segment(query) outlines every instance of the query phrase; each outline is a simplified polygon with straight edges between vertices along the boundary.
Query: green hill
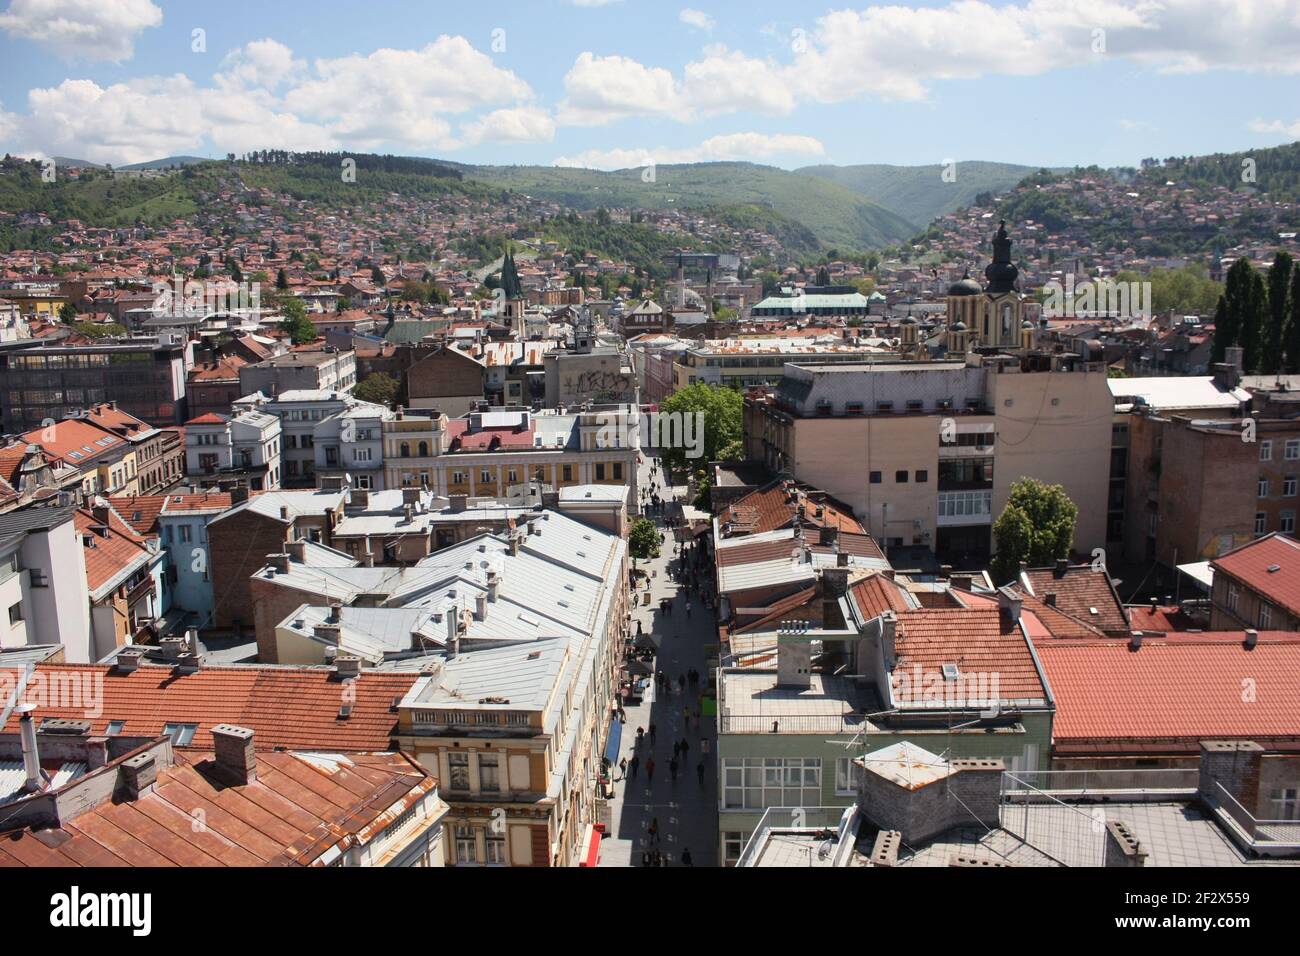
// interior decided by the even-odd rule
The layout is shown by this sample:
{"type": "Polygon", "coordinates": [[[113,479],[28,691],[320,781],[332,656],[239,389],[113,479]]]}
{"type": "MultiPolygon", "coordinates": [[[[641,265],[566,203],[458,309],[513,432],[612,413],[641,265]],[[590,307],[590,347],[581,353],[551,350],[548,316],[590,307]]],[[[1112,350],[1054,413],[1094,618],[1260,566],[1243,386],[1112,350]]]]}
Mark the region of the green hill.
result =
{"type": "Polygon", "coordinates": [[[976,161],[960,162],[956,162],[954,182],[944,182],[942,175],[944,167],[938,164],[919,166],[904,166],[873,164],[844,166],[820,165],[795,169],[796,174],[823,179],[845,187],[903,218],[918,228],[923,228],[935,218],[970,204],[977,195],[986,192],[1000,192],[1012,188],[1038,168],[1004,163],[976,161]]]}
{"type": "Polygon", "coordinates": [[[494,166],[460,167],[467,179],[481,181],[559,203],[578,210],[612,207],[652,210],[739,206],[748,208],[733,214],[759,220],[755,206],[768,208],[780,218],[771,221],[794,234],[806,229],[822,246],[859,249],[888,245],[915,233],[913,224],[837,183],[761,165],[738,162],[656,166],[654,182],[644,182],[642,168],[610,171],[556,167],[524,166],[494,166]]]}
{"type": "Polygon", "coordinates": [[[1286,145],[1227,154],[1221,153],[1195,157],[1173,157],[1163,160],[1144,160],[1139,176],[1142,180],[1153,183],[1173,182],[1194,187],[1218,186],[1234,190],[1249,188],[1267,194],[1276,201],[1300,201],[1300,141],[1286,145]],[[1242,180],[1245,160],[1253,161],[1254,182],[1242,180]]]}

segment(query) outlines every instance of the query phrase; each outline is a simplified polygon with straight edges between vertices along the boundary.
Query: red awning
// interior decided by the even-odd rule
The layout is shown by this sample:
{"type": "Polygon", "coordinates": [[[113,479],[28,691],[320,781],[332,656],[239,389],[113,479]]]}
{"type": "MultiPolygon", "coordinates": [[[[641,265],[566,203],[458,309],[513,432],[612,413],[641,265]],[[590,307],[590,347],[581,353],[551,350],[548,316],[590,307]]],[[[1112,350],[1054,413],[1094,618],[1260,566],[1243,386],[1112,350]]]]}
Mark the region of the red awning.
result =
{"type": "Polygon", "coordinates": [[[599,852],[603,831],[603,826],[595,827],[588,825],[584,838],[584,851],[579,863],[579,867],[595,867],[599,859],[599,852]]]}

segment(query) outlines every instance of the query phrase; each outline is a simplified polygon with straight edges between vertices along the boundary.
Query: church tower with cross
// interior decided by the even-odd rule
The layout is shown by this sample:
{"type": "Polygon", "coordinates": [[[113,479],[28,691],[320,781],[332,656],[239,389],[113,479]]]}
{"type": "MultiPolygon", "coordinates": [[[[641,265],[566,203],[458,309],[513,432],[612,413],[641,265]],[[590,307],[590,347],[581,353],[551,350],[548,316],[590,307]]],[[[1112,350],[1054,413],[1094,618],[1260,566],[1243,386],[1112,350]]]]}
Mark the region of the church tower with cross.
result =
{"type": "Polygon", "coordinates": [[[967,347],[1015,348],[1024,346],[1023,296],[1017,288],[1018,270],[1011,260],[1011,241],[1003,219],[992,240],[993,258],[985,270],[986,285],[982,288],[968,274],[948,288],[947,319],[949,334],[949,352],[960,346],[962,351],[967,347]]]}

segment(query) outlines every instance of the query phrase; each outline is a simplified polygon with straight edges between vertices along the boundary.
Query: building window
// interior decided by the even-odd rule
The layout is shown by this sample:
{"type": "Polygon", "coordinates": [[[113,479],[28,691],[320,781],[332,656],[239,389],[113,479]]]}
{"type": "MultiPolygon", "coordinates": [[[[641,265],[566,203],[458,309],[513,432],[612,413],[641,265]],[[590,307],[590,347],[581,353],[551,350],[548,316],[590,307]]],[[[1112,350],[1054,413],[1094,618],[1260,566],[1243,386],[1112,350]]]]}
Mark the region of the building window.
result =
{"type": "Polygon", "coordinates": [[[485,484],[489,484],[493,482],[493,475],[489,469],[481,469],[480,481],[485,484]]]}
{"type": "Polygon", "coordinates": [[[1235,584],[1229,583],[1226,590],[1225,601],[1228,610],[1235,612],[1238,607],[1240,595],[1240,588],[1235,584]]]}
{"type": "Polygon", "coordinates": [[[837,795],[852,795],[856,793],[853,773],[852,758],[837,758],[836,765],[835,791],[837,795]]]}
{"type": "Polygon", "coordinates": [[[871,471],[869,475],[869,482],[872,484],[880,484],[882,481],[882,473],[879,471],[871,471]]]}
{"type": "Polygon", "coordinates": [[[595,481],[605,481],[605,466],[602,462],[595,465],[595,481]]]}
{"type": "Polygon", "coordinates": [[[1282,533],[1293,534],[1295,530],[1295,519],[1296,513],[1293,511],[1282,511],[1280,514],[1280,525],[1279,529],[1282,533]]]}
{"type": "Polygon", "coordinates": [[[567,482],[572,480],[572,465],[564,465],[562,468],[562,480],[567,482]]]}
{"type": "Polygon", "coordinates": [[[176,723],[166,723],[163,729],[163,733],[171,736],[173,746],[187,746],[192,740],[197,730],[198,724],[176,723]]]}
{"type": "Polygon", "coordinates": [[[1269,480],[1265,478],[1258,479],[1257,493],[1259,498],[1269,498],[1269,480]]]}
{"type": "Polygon", "coordinates": [[[1267,513],[1263,512],[1257,512],[1255,518],[1255,534],[1262,537],[1267,531],[1267,513]]]}
{"type": "Polygon", "coordinates": [[[924,483],[928,482],[928,470],[917,470],[915,473],[915,483],[924,483]]]}
{"type": "Polygon", "coordinates": [[[1285,444],[1285,450],[1284,454],[1285,460],[1291,461],[1300,460],[1300,439],[1288,439],[1285,444]]]}
{"type": "Polygon", "coordinates": [[[613,478],[615,481],[619,481],[623,479],[622,467],[622,463],[613,463],[612,467],[613,471],[613,478]]]}
{"type": "Polygon", "coordinates": [[[499,767],[499,757],[495,754],[480,754],[478,758],[480,782],[480,790],[487,792],[498,792],[500,788],[499,767]]]}
{"type": "Polygon", "coordinates": [[[734,866],[738,861],[745,841],[743,832],[727,831],[723,833],[723,862],[725,866],[734,866]]]}
{"type": "Polygon", "coordinates": [[[119,735],[124,728],[126,720],[111,720],[108,724],[105,732],[105,736],[112,737],[119,735]]]}
{"type": "Polygon", "coordinates": [[[1272,440],[1266,440],[1261,442],[1260,443],[1260,461],[1272,461],[1272,440]]]}
{"type": "Polygon", "coordinates": [[[1259,609],[1258,620],[1257,626],[1261,629],[1270,629],[1272,625],[1273,613],[1273,607],[1267,602],[1262,602],[1259,609]]]}
{"type": "Polygon", "coordinates": [[[909,478],[909,474],[907,470],[897,470],[895,478],[896,483],[907,483],[909,478]]]}
{"type": "Polygon", "coordinates": [[[448,758],[450,774],[450,789],[465,791],[470,789],[469,778],[468,753],[451,753],[448,758]]]}
{"type": "Polygon", "coordinates": [[[10,606],[8,614],[10,627],[15,626],[23,621],[21,601],[10,606]]]}
{"type": "Polygon", "coordinates": [[[1279,820],[1300,820],[1300,788],[1282,788],[1271,791],[1270,802],[1273,808],[1271,815],[1272,819],[1279,820]]]}
{"type": "Polygon", "coordinates": [[[486,862],[490,865],[506,865],[506,843],[505,834],[488,831],[485,842],[486,850],[486,862]]]}
{"type": "Polygon", "coordinates": [[[817,758],[744,758],[725,760],[723,768],[724,780],[724,807],[730,809],[764,809],[771,806],[785,807],[816,806],[821,799],[821,761],[817,758]]]}
{"type": "Polygon", "coordinates": [[[455,833],[456,863],[477,863],[477,851],[475,834],[472,828],[465,826],[456,826],[455,833]]]}
{"type": "Polygon", "coordinates": [[[1284,477],[1283,492],[1283,497],[1295,497],[1297,493],[1297,477],[1294,475],[1288,475],[1284,477]]]}

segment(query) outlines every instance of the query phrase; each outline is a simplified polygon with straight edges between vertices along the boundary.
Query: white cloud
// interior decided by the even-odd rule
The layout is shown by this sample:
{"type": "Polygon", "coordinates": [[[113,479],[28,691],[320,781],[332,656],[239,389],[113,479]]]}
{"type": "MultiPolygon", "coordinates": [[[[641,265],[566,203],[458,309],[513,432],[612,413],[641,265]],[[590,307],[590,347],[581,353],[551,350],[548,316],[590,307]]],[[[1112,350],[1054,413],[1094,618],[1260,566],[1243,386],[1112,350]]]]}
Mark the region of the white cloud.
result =
{"type": "Polygon", "coordinates": [[[254,41],[224,57],[211,84],[202,87],[185,75],[143,77],[103,87],[91,80],[67,80],[55,87],[29,90],[27,112],[0,122],[0,137],[22,155],[69,155],[122,164],[183,152],[242,152],[253,148],[286,147],[303,150],[336,148],[367,149],[398,146],[415,151],[449,150],[464,145],[454,134],[451,117],[483,110],[490,112],[464,124],[467,140],[510,142],[550,140],[555,125],[546,112],[528,105],[534,95],[529,85],[460,38],[443,36],[419,50],[380,49],[370,54],[304,62],[282,43],[269,39],[254,41]]]}
{"type": "Polygon", "coordinates": [[[1282,120],[1265,121],[1257,118],[1249,123],[1248,127],[1252,132],[1282,136],[1292,139],[1300,139],[1300,119],[1288,123],[1282,120]]]}
{"type": "Polygon", "coordinates": [[[262,88],[269,91],[292,79],[306,77],[306,63],[294,57],[291,49],[278,41],[268,38],[251,42],[227,55],[221,63],[221,71],[216,78],[218,84],[227,86],[233,90],[262,88]]]}
{"type": "Polygon", "coordinates": [[[824,155],[825,149],[820,141],[810,136],[791,134],[766,134],[755,132],[745,132],[714,136],[695,146],[680,148],[617,148],[606,150],[593,149],[573,156],[558,157],[553,162],[554,166],[606,169],[624,169],[654,164],[659,165],[727,161],[766,161],[775,157],[812,156],[824,155]]]}
{"type": "Polygon", "coordinates": [[[0,28],[13,36],[32,40],[68,59],[120,62],[132,58],[136,36],[146,29],[162,24],[162,10],[150,0],[12,0],[7,10],[0,14],[0,28]]]}
{"type": "Polygon", "coordinates": [[[519,107],[496,110],[464,125],[461,131],[462,139],[468,146],[483,142],[514,143],[546,142],[554,139],[556,124],[554,118],[543,109],[535,107],[519,107]]]}
{"type": "Polygon", "coordinates": [[[477,50],[463,37],[442,36],[419,50],[380,49],[369,54],[314,61],[312,77],[287,91],[282,101],[290,112],[324,121],[338,136],[357,148],[373,148],[387,142],[427,148],[451,148],[450,125],[443,116],[531,99],[531,87],[512,72],[498,67],[491,58],[477,50]]]}
{"type": "Polygon", "coordinates": [[[66,80],[57,87],[31,90],[28,95],[28,113],[14,118],[11,136],[20,145],[19,154],[71,155],[93,161],[127,164],[180,153],[202,152],[211,144],[221,151],[243,151],[283,142],[299,149],[329,148],[338,144],[336,138],[321,125],[304,121],[255,98],[234,99],[222,90],[198,88],[183,74],[170,77],[151,77],[103,87],[90,80],[66,80]]]}
{"type": "Polygon", "coordinates": [[[74,155],[95,161],[125,164],[177,153],[211,153],[283,146],[298,149],[372,149],[399,146],[415,151],[450,150],[485,142],[502,143],[546,142],[555,139],[556,119],[535,104],[528,84],[459,37],[443,36],[419,50],[388,49],[307,63],[281,42],[268,38],[251,42],[223,57],[210,85],[202,86],[183,74],[167,77],[147,76],[105,86],[87,79],[69,79],[54,87],[29,89],[26,113],[0,113],[0,143],[19,155],[74,155]],[[452,118],[469,113],[456,135],[452,118]]]}
{"type": "Polygon", "coordinates": [[[733,110],[786,115],[803,102],[833,103],[865,97],[893,100],[926,100],[935,82],[995,75],[1029,76],[1121,59],[1163,73],[1219,69],[1288,74],[1300,72],[1300,4],[1293,0],[1032,0],[1001,7],[979,0],[953,0],[938,7],[877,6],[832,11],[790,33],[788,59],[779,63],[722,48],[708,48],[678,74],[628,58],[582,53],[565,78],[566,99],[558,116],[562,123],[600,124],[632,116],[668,116],[684,122],[733,110]]]}
{"type": "Polygon", "coordinates": [[[700,31],[711,32],[716,24],[715,18],[702,11],[690,8],[685,8],[679,12],[679,21],[700,31]]]}
{"type": "Polygon", "coordinates": [[[671,72],[665,69],[647,67],[634,60],[620,56],[598,56],[590,52],[582,52],[564,78],[566,97],[559,107],[559,121],[565,125],[596,125],[627,116],[642,115],[671,115],[680,108],[677,91],[671,72]]]}

